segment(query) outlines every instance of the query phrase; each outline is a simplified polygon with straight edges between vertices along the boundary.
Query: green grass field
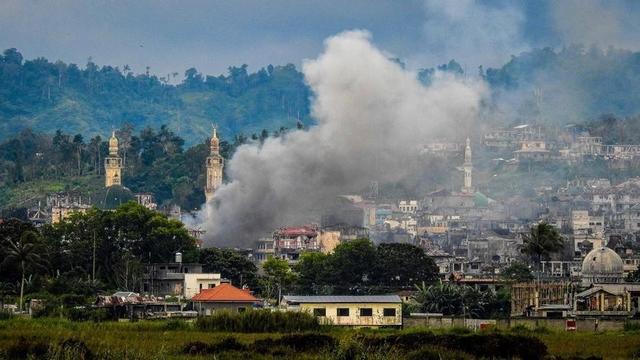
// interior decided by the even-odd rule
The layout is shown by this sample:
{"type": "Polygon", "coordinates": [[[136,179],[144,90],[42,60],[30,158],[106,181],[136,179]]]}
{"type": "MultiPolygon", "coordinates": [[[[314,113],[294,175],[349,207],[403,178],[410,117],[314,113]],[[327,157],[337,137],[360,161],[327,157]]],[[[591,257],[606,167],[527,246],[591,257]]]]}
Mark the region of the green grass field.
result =
{"type": "MultiPolygon", "coordinates": [[[[307,334],[308,338],[290,340],[280,344],[277,339],[286,340],[287,335],[276,333],[239,333],[205,332],[197,329],[190,323],[175,320],[171,321],[108,322],[101,323],[82,322],[54,319],[12,319],[0,321],[0,358],[74,359],[82,358],[82,354],[90,354],[84,358],[103,359],[196,359],[210,358],[223,359],[381,359],[471,359],[475,357],[455,347],[456,341],[462,339],[459,344],[485,342],[490,346],[511,333],[492,333],[470,334],[459,329],[430,332],[426,329],[415,328],[402,330],[356,330],[331,328],[318,333],[307,334]],[[430,336],[448,340],[436,346],[432,345],[421,347],[420,336],[430,336]],[[322,348],[322,342],[328,339],[333,344],[322,348]],[[206,345],[210,347],[204,352],[195,351],[206,345]],[[292,341],[296,343],[305,342],[305,344],[291,345],[292,341]]],[[[627,359],[640,358],[640,331],[588,333],[540,332],[531,331],[517,334],[538,338],[548,347],[548,359],[580,359],[592,356],[608,359],[627,359]]],[[[521,342],[529,337],[518,337],[521,342]]]]}

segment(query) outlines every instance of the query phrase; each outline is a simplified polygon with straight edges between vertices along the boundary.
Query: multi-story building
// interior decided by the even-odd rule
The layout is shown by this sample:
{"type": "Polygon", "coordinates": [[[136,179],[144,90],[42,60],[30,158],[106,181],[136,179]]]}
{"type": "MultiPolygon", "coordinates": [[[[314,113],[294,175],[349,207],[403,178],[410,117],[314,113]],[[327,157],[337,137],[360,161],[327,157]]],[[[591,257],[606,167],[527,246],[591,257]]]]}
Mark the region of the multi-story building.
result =
{"type": "Polygon", "coordinates": [[[182,253],[177,253],[175,262],[147,264],[143,280],[143,291],[152,295],[159,296],[174,296],[186,299],[190,299],[204,289],[210,289],[218,286],[222,281],[220,273],[203,273],[201,264],[195,263],[182,263],[182,253]]]}

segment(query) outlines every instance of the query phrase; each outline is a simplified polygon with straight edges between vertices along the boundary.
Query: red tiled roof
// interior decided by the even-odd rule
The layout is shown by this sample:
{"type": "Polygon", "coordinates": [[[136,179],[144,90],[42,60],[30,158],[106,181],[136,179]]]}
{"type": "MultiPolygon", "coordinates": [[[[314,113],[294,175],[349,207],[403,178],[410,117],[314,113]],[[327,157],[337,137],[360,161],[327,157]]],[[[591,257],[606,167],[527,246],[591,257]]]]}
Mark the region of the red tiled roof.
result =
{"type": "Polygon", "coordinates": [[[237,288],[227,283],[223,283],[213,288],[203,290],[192,298],[192,301],[211,302],[246,302],[253,303],[259,300],[250,294],[248,289],[245,290],[237,288]]]}

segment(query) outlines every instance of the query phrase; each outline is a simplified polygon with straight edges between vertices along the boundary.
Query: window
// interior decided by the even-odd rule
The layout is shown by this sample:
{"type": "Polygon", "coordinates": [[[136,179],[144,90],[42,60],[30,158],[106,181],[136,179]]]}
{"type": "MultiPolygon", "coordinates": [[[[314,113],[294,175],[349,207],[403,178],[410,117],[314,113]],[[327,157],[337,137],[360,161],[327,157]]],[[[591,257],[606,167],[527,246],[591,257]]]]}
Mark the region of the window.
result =
{"type": "Polygon", "coordinates": [[[240,314],[241,313],[245,311],[246,310],[245,307],[238,307],[237,310],[240,314]]]}
{"type": "Polygon", "coordinates": [[[361,308],[360,311],[360,316],[368,316],[366,317],[372,316],[372,309],[370,308],[361,308]]]}
{"type": "Polygon", "coordinates": [[[337,311],[337,316],[342,317],[350,316],[349,315],[349,309],[347,308],[338,308],[337,311]]]}
{"type": "Polygon", "coordinates": [[[396,309],[394,308],[384,308],[383,311],[383,316],[394,317],[396,316],[396,309]]]}
{"type": "Polygon", "coordinates": [[[202,284],[199,284],[199,289],[201,292],[203,287],[202,284]]]}
{"type": "Polygon", "coordinates": [[[215,287],[217,285],[215,284],[208,284],[208,288],[211,289],[215,287]]]}
{"type": "Polygon", "coordinates": [[[313,311],[313,315],[317,317],[325,317],[326,315],[326,309],[324,308],[314,308],[313,311]]]}

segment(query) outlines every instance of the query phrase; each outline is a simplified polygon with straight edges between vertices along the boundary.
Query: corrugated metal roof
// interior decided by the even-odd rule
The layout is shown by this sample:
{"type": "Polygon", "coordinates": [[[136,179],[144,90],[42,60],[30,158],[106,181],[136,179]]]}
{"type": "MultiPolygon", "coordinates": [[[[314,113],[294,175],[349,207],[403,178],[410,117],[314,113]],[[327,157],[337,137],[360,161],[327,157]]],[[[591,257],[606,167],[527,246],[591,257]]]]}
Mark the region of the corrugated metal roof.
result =
{"type": "Polygon", "coordinates": [[[354,296],[283,296],[283,302],[302,303],[401,303],[401,298],[397,295],[376,295],[354,296]]]}

